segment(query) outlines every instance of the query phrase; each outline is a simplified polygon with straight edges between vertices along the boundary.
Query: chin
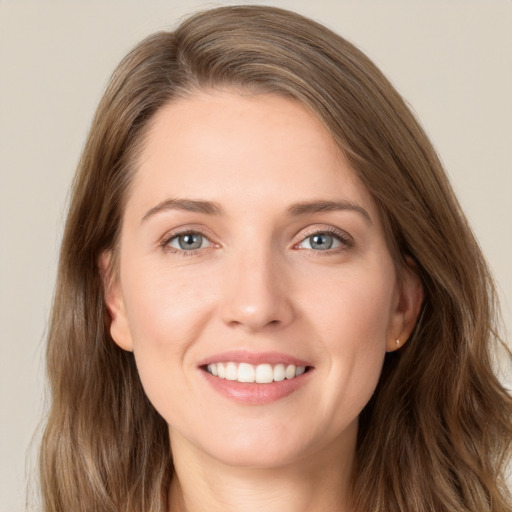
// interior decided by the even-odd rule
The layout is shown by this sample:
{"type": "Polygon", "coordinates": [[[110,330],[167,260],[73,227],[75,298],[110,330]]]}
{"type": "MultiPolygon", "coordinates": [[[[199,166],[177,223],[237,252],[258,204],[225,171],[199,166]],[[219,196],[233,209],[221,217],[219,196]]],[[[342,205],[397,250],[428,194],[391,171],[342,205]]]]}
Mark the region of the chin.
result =
{"type": "Polygon", "coordinates": [[[208,459],[227,466],[251,469],[257,468],[266,469],[283,467],[300,460],[312,451],[312,444],[305,432],[294,431],[274,423],[256,422],[252,425],[242,421],[241,425],[231,425],[231,428],[219,428],[219,425],[212,425],[210,432],[186,432],[186,437],[171,431],[171,443],[173,454],[177,457],[187,458],[187,451],[192,450],[195,455],[204,456],[208,459]]]}
{"type": "Polygon", "coordinates": [[[248,443],[239,443],[231,445],[227,450],[225,445],[214,452],[211,452],[211,456],[224,465],[241,468],[254,469],[278,469],[300,461],[305,456],[300,448],[277,446],[266,444],[255,446],[248,443]]]}
{"type": "Polygon", "coordinates": [[[277,425],[255,425],[253,429],[247,429],[242,432],[224,431],[221,438],[211,439],[202,448],[210,457],[225,465],[241,468],[254,469],[277,469],[296,464],[304,469],[305,463],[315,465],[315,461],[320,464],[325,457],[332,457],[333,452],[339,452],[340,460],[350,458],[355,448],[357,433],[357,419],[346,428],[341,435],[337,435],[333,432],[324,431],[321,435],[316,435],[310,431],[296,429],[297,425],[292,422],[280,431],[277,425]]]}

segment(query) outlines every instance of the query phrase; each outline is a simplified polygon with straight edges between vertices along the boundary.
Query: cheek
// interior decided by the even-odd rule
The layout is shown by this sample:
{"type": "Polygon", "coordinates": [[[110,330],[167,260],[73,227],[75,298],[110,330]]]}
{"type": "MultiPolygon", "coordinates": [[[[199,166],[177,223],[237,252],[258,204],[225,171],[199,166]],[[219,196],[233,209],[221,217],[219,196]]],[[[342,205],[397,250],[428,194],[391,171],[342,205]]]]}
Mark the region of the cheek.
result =
{"type": "Polygon", "coordinates": [[[310,295],[308,301],[311,306],[311,317],[316,318],[319,326],[323,326],[324,331],[329,342],[331,351],[344,350],[351,346],[355,349],[365,350],[377,345],[384,345],[387,338],[389,324],[395,307],[396,283],[395,274],[392,264],[386,265],[367,265],[360,268],[354,268],[337,276],[324,280],[322,287],[309,287],[314,293],[310,295]]]}
{"type": "Polygon", "coordinates": [[[210,314],[211,306],[215,300],[212,294],[216,284],[212,282],[212,274],[204,273],[198,274],[186,268],[179,272],[169,268],[164,261],[159,265],[153,262],[126,275],[124,282],[126,286],[124,292],[126,308],[135,348],[144,349],[152,347],[164,351],[174,351],[188,345],[202,329],[210,314]]]}
{"type": "Polygon", "coordinates": [[[394,304],[394,272],[372,272],[368,271],[356,272],[334,282],[323,296],[318,295],[312,298],[311,302],[314,306],[313,316],[318,320],[320,343],[326,357],[329,361],[328,375],[329,385],[323,396],[322,406],[326,414],[332,414],[331,418],[334,425],[357,416],[370,399],[379,379],[385,354],[389,326],[394,304]]]}
{"type": "Polygon", "coordinates": [[[148,398],[162,415],[168,419],[170,412],[179,405],[175,401],[186,394],[187,374],[187,363],[190,368],[193,360],[189,357],[197,340],[211,317],[213,298],[210,291],[216,285],[207,281],[207,276],[197,276],[193,279],[187,277],[187,271],[180,273],[180,278],[176,279],[176,271],[170,272],[165,265],[160,266],[153,264],[137,268],[127,263],[125,268],[123,294],[129,326],[133,341],[134,353],[140,377],[148,398]]]}

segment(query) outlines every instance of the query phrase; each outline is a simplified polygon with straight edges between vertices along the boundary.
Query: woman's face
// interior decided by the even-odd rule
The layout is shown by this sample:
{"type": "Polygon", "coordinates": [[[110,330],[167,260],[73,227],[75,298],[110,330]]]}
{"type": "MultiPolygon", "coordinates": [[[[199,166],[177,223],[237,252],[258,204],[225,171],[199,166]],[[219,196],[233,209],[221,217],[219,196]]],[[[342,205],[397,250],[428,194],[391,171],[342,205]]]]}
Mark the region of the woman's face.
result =
{"type": "Polygon", "coordinates": [[[394,350],[397,338],[404,340],[412,328],[422,294],[415,278],[407,272],[399,284],[375,205],[322,124],[298,102],[271,95],[248,96],[226,91],[198,94],[167,105],[158,112],[150,127],[125,209],[120,244],[118,277],[107,286],[106,299],[112,317],[111,336],[125,350],[133,350],[143,386],[151,402],[168,424],[174,454],[188,451],[234,465],[272,467],[327,454],[347,455],[353,451],[359,413],[371,397],[377,383],[386,350],[394,350]]]}

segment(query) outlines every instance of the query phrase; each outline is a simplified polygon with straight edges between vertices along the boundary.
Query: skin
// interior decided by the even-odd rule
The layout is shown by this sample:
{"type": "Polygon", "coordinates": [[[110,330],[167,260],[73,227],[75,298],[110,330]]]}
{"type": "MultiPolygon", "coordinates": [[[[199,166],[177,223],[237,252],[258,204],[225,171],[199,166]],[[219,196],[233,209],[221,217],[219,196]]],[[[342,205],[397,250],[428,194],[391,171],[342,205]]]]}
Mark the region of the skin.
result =
{"type": "Polygon", "coordinates": [[[111,335],[120,348],[134,352],[142,383],[151,402],[167,422],[176,472],[170,496],[171,510],[212,511],[342,511],[351,510],[347,486],[354,455],[358,415],[375,390],[386,351],[395,350],[410,335],[422,301],[421,287],[414,273],[406,269],[399,282],[375,204],[322,124],[298,102],[272,95],[251,96],[228,91],[200,92],[165,106],[156,114],[146,138],[124,214],[116,272],[108,273],[109,253],[103,256],[107,304],[112,318],[111,335]],[[215,354],[238,348],[253,353],[275,351],[303,359],[311,366],[303,385],[286,397],[261,405],[239,403],[218,393],[207,381],[198,363],[215,354]],[[357,207],[290,214],[293,204],[322,201],[344,202],[357,207]],[[183,198],[213,202],[222,212],[211,213],[185,210],[164,202],[183,198]],[[179,232],[200,232],[204,238],[200,248],[192,252],[179,247],[179,232]],[[311,235],[321,232],[332,236],[333,248],[323,251],[314,246],[311,235]]]}

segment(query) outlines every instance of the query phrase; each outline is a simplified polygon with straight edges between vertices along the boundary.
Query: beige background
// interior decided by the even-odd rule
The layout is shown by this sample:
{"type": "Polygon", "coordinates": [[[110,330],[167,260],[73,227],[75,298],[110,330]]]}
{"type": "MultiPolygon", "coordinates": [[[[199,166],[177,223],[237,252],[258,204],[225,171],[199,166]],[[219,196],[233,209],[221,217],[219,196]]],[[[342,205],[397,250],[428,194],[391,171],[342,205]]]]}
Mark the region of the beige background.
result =
{"type": "MultiPolygon", "coordinates": [[[[117,61],[140,39],[155,30],[168,28],[183,14],[220,3],[187,1],[40,1],[0,0],[0,309],[2,332],[0,362],[0,512],[24,510],[25,486],[34,465],[36,440],[29,444],[44,410],[43,342],[53,288],[57,256],[69,184],[96,104],[117,61]]],[[[343,1],[288,1],[262,2],[294,9],[323,22],[357,44],[373,58],[412,105],[440,153],[499,284],[506,326],[512,332],[512,0],[343,1]]]]}

